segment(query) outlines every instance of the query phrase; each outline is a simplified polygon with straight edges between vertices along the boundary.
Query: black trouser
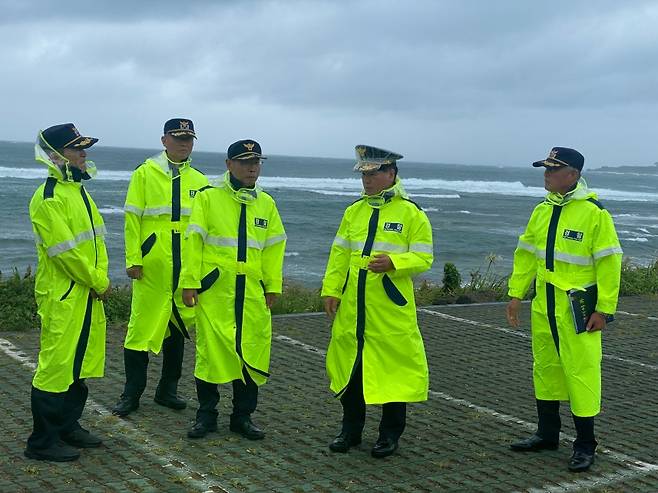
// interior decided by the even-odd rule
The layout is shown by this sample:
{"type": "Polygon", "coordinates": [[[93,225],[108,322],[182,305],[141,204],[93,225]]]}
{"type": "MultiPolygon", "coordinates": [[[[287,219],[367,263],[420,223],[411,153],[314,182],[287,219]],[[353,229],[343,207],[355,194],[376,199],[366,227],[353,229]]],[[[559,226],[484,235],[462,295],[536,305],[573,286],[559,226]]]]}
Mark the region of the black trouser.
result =
{"type": "MultiPolygon", "coordinates": [[[[537,399],[538,422],[538,429],[536,434],[545,440],[557,443],[559,440],[559,435],[561,427],[561,422],[559,412],[560,401],[538,400],[537,399]]],[[[572,415],[576,431],[576,438],[573,444],[573,450],[593,454],[598,443],[595,439],[594,430],[594,417],[580,417],[572,415]]]]}
{"type": "MultiPolygon", "coordinates": [[[[230,417],[231,423],[235,423],[250,417],[251,414],[256,410],[258,397],[258,387],[249,374],[247,370],[243,368],[243,374],[245,381],[239,380],[232,381],[233,393],[233,411],[230,417]]],[[[196,415],[196,421],[209,425],[216,424],[218,414],[216,407],[220,398],[218,388],[218,384],[207,382],[195,377],[197,394],[199,405],[196,415]]]]}
{"type": "MultiPolygon", "coordinates": [[[[170,336],[164,339],[162,347],[163,361],[161,378],[156,392],[175,396],[178,382],[181,376],[184,351],[184,337],[176,327],[170,327],[170,336]]],[[[124,360],[126,379],[123,395],[132,398],[139,399],[146,388],[147,376],[147,370],[149,359],[148,351],[140,351],[124,348],[124,360]]]]}
{"type": "Polygon", "coordinates": [[[27,441],[28,447],[35,449],[44,449],[49,447],[59,440],[61,436],[80,428],[78,421],[82,415],[88,394],[88,389],[83,378],[74,381],[65,392],[57,393],[43,391],[32,387],[31,394],[31,407],[34,425],[33,430],[27,441]]]}
{"type": "MultiPolygon", "coordinates": [[[[343,431],[353,434],[360,435],[364,427],[366,414],[366,406],[363,393],[362,363],[359,363],[353,374],[349,383],[340,400],[343,408],[343,414],[342,427],[343,431]]],[[[383,404],[382,409],[382,415],[379,426],[379,434],[380,438],[388,438],[397,441],[404,431],[406,423],[406,402],[391,402],[383,404]]]]}

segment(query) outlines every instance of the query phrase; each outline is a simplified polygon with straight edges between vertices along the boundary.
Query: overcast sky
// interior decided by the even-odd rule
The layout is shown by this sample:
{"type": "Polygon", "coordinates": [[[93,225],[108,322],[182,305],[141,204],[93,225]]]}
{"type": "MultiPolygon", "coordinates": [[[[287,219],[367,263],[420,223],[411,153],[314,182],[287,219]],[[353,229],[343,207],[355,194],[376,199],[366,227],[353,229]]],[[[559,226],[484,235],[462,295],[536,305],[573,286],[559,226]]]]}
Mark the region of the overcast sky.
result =
{"type": "Polygon", "coordinates": [[[388,148],[412,160],[449,163],[523,165],[545,156],[554,144],[578,148],[591,166],[631,164],[650,165],[658,159],[658,1],[400,0],[178,1],[58,1],[0,0],[0,64],[1,140],[32,141],[38,129],[72,120],[84,134],[99,137],[102,145],[158,148],[164,120],[176,116],[192,118],[198,133],[197,150],[222,151],[234,140],[250,137],[262,142],[264,153],[352,158],[354,145],[362,143],[388,148]]]}

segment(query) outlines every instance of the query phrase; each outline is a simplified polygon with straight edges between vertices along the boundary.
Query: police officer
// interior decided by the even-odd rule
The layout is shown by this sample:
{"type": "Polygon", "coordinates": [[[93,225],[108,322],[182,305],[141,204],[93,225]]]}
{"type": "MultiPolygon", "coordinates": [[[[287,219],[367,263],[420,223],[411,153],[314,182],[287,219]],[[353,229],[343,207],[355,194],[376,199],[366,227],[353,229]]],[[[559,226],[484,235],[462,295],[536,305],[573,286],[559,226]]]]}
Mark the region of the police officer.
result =
{"type": "Polygon", "coordinates": [[[104,239],[105,226],[96,206],[82,184],[83,180],[89,179],[95,170],[93,163],[86,161],[86,150],[99,140],[82,136],[71,122],[50,127],[38,134],[35,150],[36,160],[48,165],[48,178],[34,193],[28,208],[35,236],[38,261],[35,283],[35,293],[41,324],[40,350],[37,369],[32,383],[31,400],[34,428],[27,441],[26,456],[36,460],[69,461],[79,459],[77,448],[99,447],[101,440],[81,427],[79,423],[88,395],[85,378],[103,376],[105,356],[105,316],[102,301],[109,290],[108,261],[104,239]]]}
{"type": "Polygon", "coordinates": [[[181,376],[184,348],[184,337],[189,338],[188,330],[194,319],[194,310],[182,305],[179,284],[183,244],[181,240],[189,219],[193,200],[198,190],[209,184],[206,177],[190,165],[195,134],[193,122],[189,119],[176,118],[166,121],[161,140],[165,150],[141,163],[131,176],[125,203],[125,242],[127,274],[132,280],[132,296],[131,313],[124,345],[124,357],[126,380],[123,393],[113,410],[114,415],[125,416],[138,409],[140,398],[146,386],[148,358],[148,352],[163,353],[162,374],[153,399],[157,404],[174,409],[184,409],[187,402],[177,396],[177,385],[181,376]]]}
{"type": "Polygon", "coordinates": [[[569,400],[577,434],[568,468],[573,472],[586,471],[593,463],[597,444],[594,433],[594,417],[600,412],[601,392],[601,331],[606,325],[606,317],[616,311],[620,280],[622,252],[611,216],[580,176],[585,157],[572,148],[554,147],[546,159],[532,164],[536,167],[544,167],[544,185],[548,193],[544,201],[535,207],[525,231],[520,237],[514,256],[514,267],[509,283],[510,300],[506,310],[508,322],[513,326],[518,327],[520,303],[534,279],[536,292],[532,302],[531,324],[532,328],[533,374],[538,417],[538,430],[531,437],[511,445],[511,449],[519,452],[558,448],[560,425],[559,408],[560,400],[569,400]],[[596,285],[598,295],[595,310],[588,319],[585,333],[576,332],[568,294],[569,290],[580,290],[596,285]]]}
{"type": "Polygon", "coordinates": [[[397,161],[404,156],[371,146],[359,145],[356,149],[357,162],[353,170],[361,172],[364,191],[362,197],[346,209],[332,246],[322,288],[325,310],[333,320],[332,334],[326,361],[331,390],[340,398],[343,409],[342,430],[328,447],[335,452],[347,452],[350,447],[360,444],[367,404],[383,404],[382,415],[379,427],[379,436],[371,452],[373,457],[382,458],[395,453],[406,422],[406,403],[428,400],[428,370],[422,338],[417,323],[412,277],[430,268],[433,261],[432,231],[428,218],[421,208],[408,198],[397,175],[397,161]]]}
{"type": "Polygon", "coordinates": [[[197,305],[196,355],[195,378],[199,405],[194,426],[187,432],[189,438],[201,438],[217,429],[218,384],[232,382],[233,392],[233,411],[230,417],[230,430],[252,440],[264,439],[264,432],[252,423],[251,414],[256,410],[259,386],[264,384],[268,378],[271,342],[271,307],[282,288],[282,272],[286,235],[274,200],[256,184],[261,168],[262,153],[260,145],[255,140],[245,139],[232,144],[228,147],[226,165],[228,169],[221,182],[202,191],[196,199],[186,235],[186,256],[182,279],[184,303],[189,307],[197,305]]]}

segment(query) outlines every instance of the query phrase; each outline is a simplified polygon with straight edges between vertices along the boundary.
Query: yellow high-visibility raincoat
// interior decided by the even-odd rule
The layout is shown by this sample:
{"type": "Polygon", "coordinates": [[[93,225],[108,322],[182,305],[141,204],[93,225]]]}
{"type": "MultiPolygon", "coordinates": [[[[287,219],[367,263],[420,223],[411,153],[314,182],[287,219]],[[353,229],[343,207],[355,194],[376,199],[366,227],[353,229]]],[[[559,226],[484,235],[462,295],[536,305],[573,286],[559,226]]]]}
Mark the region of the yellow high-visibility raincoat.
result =
{"type": "Polygon", "coordinates": [[[358,363],[362,361],[364,398],[367,404],[378,404],[392,402],[415,402],[427,400],[429,381],[427,364],[422,337],[417,322],[412,277],[430,268],[433,261],[433,247],[431,226],[426,215],[419,206],[407,199],[398,180],[392,190],[395,195],[380,207],[370,207],[368,198],[364,197],[347,208],[332,246],[322,288],[322,295],[341,299],[333,325],[326,361],[331,390],[339,396],[344,392],[358,363]],[[368,271],[367,267],[373,256],[380,253],[388,254],[396,270],[381,274],[368,271]]]}
{"type": "Polygon", "coordinates": [[[165,151],[149,158],[132,173],[125,202],[125,235],[126,267],[143,265],[143,277],[132,281],[133,289],[130,320],[124,346],[128,349],[159,353],[164,339],[170,335],[170,322],[189,339],[188,329],[194,322],[194,309],[183,306],[179,280],[184,244],[181,240],[188,223],[194,198],[198,191],[209,184],[207,178],[199,171],[191,167],[188,161],[176,167],[170,165],[165,151]]]}
{"type": "Polygon", "coordinates": [[[185,257],[181,285],[187,289],[196,289],[199,295],[196,313],[196,355],[195,376],[203,381],[220,384],[243,378],[243,366],[257,385],[265,384],[268,376],[271,342],[271,315],[265,301],[264,293],[281,293],[283,263],[286,241],[285,231],[273,198],[257,187],[251,191],[240,190],[251,197],[246,197],[232,188],[227,178],[223,184],[205,189],[196,198],[186,235],[185,257]]]}
{"type": "Polygon", "coordinates": [[[582,179],[574,191],[564,196],[552,193],[534,209],[525,231],[520,237],[514,256],[514,270],[509,282],[509,296],[522,299],[536,277],[536,294],[532,302],[531,324],[532,328],[533,376],[536,399],[544,400],[569,400],[573,414],[580,417],[590,417],[599,413],[601,398],[601,362],[602,356],[601,331],[576,333],[568,292],[573,289],[581,290],[596,283],[598,294],[596,311],[612,315],[616,309],[620,282],[622,251],[610,213],[598,202],[596,194],[588,191],[582,179]]]}
{"type": "Polygon", "coordinates": [[[49,166],[49,177],[35,192],[30,202],[29,212],[35,236],[38,261],[35,283],[35,295],[41,323],[40,349],[37,368],[32,385],[42,391],[58,393],[65,392],[75,380],[104,376],[106,322],[103,303],[91,294],[91,289],[102,295],[109,286],[107,253],[104,238],[106,232],[104,223],[94,202],[81,183],[72,181],[71,176],[64,176],[60,168],[42,154],[36,158],[49,166]]]}

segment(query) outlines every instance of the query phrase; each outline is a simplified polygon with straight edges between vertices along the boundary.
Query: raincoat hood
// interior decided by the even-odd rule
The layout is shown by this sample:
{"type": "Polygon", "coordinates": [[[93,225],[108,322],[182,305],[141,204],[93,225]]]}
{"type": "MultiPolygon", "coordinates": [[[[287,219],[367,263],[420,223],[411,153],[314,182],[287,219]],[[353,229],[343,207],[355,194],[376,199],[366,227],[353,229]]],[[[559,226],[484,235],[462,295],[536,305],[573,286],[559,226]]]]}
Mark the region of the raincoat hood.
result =
{"type": "Polygon", "coordinates": [[[258,184],[251,188],[247,188],[245,187],[236,189],[231,182],[231,175],[228,170],[223,174],[222,186],[231,193],[233,198],[240,203],[250,204],[251,202],[255,201],[262,189],[258,184]]]}
{"type": "Polygon", "coordinates": [[[578,181],[575,188],[564,195],[556,192],[551,192],[545,197],[545,202],[555,205],[564,205],[573,200],[585,200],[590,198],[597,199],[596,192],[590,191],[585,180],[582,176],[578,181]]]}
{"type": "Polygon", "coordinates": [[[162,151],[146,159],[155,162],[164,173],[167,175],[174,165],[178,167],[179,170],[187,166],[191,166],[192,159],[189,156],[187,160],[179,162],[175,162],[170,159],[165,151],[162,151]]]}
{"type": "Polygon", "coordinates": [[[56,150],[51,147],[49,143],[45,140],[40,130],[36,138],[35,149],[35,160],[44,164],[48,167],[48,175],[62,181],[80,182],[82,180],[88,180],[95,176],[97,172],[94,161],[85,161],[86,167],[85,172],[71,165],[69,160],[56,150]]]}
{"type": "Polygon", "coordinates": [[[368,204],[370,206],[374,208],[379,208],[391,201],[394,197],[398,196],[402,198],[408,198],[408,195],[405,190],[399,177],[396,177],[394,185],[388,188],[383,190],[379,193],[374,195],[366,195],[364,190],[362,193],[362,197],[368,204]]]}

